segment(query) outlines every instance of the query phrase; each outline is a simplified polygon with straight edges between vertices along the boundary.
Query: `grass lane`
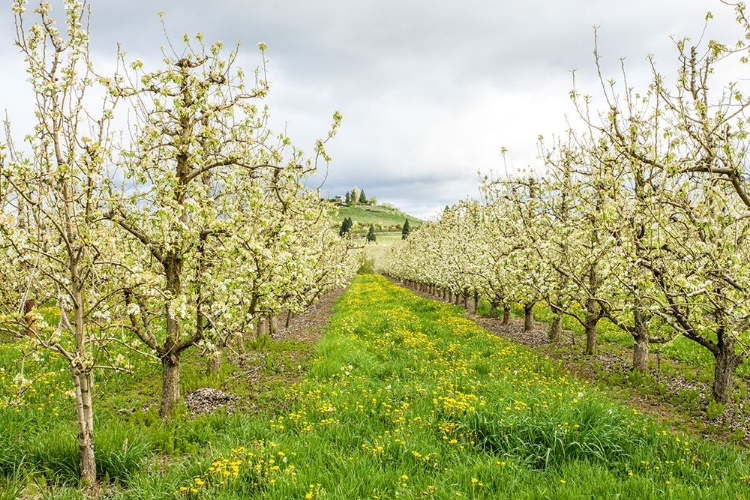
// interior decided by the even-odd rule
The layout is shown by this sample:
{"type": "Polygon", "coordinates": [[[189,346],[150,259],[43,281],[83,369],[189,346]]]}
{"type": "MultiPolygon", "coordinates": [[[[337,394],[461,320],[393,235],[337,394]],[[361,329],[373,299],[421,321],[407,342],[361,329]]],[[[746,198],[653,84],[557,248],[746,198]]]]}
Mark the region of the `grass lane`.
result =
{"type": "Polygon", "coordinates": [[[671,433],[629,408],[616,404],[589,385],[567,376],[557,364],[520,346],[504,342],[464,318],[461,309],[421,298],[377,276],[360,276],[339,303],[327,333],[318,346],[307,379],[290,389],[285,397],[294,401],[289,412],[270,418],[267,429],[257,425],[252,433],[197,465],[180,485],[182,497],[241,498],[256,494],[264,498],[636,498],[741,498],[749,495],[747,455],[742,451],[671,433]]]}

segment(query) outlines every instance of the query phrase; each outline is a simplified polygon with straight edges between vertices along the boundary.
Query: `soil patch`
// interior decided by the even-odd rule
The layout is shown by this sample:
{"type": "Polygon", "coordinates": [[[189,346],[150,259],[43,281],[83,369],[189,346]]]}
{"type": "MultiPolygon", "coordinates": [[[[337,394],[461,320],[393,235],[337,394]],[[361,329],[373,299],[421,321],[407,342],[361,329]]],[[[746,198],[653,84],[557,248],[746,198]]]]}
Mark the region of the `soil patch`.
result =
{"type": "Polygon", "coordinates": [[[339,298],[343,295],[345,288],[337,288],[327,292],[316,302],[303,312],[291,318],[288,326],[280,326],[272,338],[281,339],[294,339],[306,343],[315,344],[324,334],[334,307],[339,298]]]}

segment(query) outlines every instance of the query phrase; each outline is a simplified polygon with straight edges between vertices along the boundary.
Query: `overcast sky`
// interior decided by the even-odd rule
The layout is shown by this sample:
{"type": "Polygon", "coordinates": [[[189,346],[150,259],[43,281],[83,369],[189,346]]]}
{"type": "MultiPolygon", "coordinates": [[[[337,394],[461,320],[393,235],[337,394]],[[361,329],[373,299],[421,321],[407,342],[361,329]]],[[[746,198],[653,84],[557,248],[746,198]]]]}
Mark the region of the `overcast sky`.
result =
{"type": "MultiPolygon", "coordinates": [[[[477,194],[478,172],[504,172],[501,148],[507,148],[510,168],[536,166],[536,139],[565,132],[565,115],[573,115],[568,93],[572,87],[571,70],[575,69],[579,88],[585,93],[597,94],[593,60],[593,25],[599,26],[599,45],[605,72],[616,78],[620,59],[625,56],[631,83],[645,85],[647,76],[646,56],[653,53],[664,72],[672,74],[677,63],[671,36],[700,38],[707,10],[715,14],[708,35],[731,43],[737,32],[731,8],[715,0],[295,0],[92,0],[91,32],[95,61],[100,69],[113,64],[118,41],[131,59],[144,59],[147,69],[157,69],[164,37],[157,12],[164,11],[169,36],[178,44],[182,33],[202,32],[207,41],[242,42],[243,64],[249,73],[259,62],[257,42],[267,43],[271,94],[268,100],[276,131],[285,127],[295,143],[311,152],[315,139],[325,134],[336,109],[344,115],[340,132],[328,149],[333,158],[322,193],[340,195],[355,184],[382,202],[391,202],[414,216],[429,217],[444,206],[477,194]]],[[[24,125],[31,108],[21,58],[15,46],[10,0],[0,15],[0,109],[7,109],[14,124],[24,125]]]]}

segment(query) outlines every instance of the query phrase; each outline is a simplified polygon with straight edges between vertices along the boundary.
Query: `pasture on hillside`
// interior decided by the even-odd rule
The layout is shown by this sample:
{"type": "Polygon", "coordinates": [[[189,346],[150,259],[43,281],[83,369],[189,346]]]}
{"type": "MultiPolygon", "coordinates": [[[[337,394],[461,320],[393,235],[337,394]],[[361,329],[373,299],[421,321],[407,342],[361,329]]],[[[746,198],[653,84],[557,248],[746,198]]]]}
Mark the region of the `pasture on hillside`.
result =
{"type": "Polygon", "coordinates": [[[399,232],[406,219],[408,219],[413,229],[417,228],[423,223],[420,219],[406,214],[397,208],[391,206],[379,205],[355,204],[353,205],[343,205],[337,207],[337,220],[340,222],[349,217],[355,222],[363,226],[373,224],[387,231],[389,227],[393,227],[395,231],[397,225],[399,232]]]}

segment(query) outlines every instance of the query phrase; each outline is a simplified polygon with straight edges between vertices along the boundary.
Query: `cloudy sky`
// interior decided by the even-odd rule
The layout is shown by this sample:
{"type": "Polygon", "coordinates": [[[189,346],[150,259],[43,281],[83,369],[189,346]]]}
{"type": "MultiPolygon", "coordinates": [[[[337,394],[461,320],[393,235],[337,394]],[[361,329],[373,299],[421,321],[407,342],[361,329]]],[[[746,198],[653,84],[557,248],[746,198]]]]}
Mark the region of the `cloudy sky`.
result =
{"type": "MultiPolygon", "coordinates": [[[[549,138],[566,130],[566,117],[574,114],[568,95],[572,85],[571,70],[575,69],[578,86],[585,93],[597,94],[593,57],[593,26],[599,26],[599,46],[606,75],[618,78],[619,59],[625,56],[630,84],[643,85],[647,82],[646,56],[652,53],[665,73],[673,74],[676,64],[673,37],[691,36],[696,41],[701,35],[707,10],[715,15],[706,36],[730,42],[737,34],[731,8],[715,0],[227,0],[90,0],[92,11],[91,31],[95,62],[100,70],[113,64],[118,41],[131,59],[143,59],[147,69],[157,69],[165,39],[157,12],[164,11],[167,31],[176,44],[184,33],[202,32],[207,41],[242,42],[243,64],[249,73],[259,62],[257,42],[267,43],[271,94],[268,100],[276,131],[285,128],[296,144],[310,151],[315,140],[325,134],[336,109],[344,115],[341,131],[328,148],[333,158],[321,191],[336,196],[356,185],[383,202],[393,203],[414,216],[427,217],[467,196],[477,197],[478,172],[488,173],[529,166],[537,168],[536,141],[539,134],[549,138]],[[508,148],[507,163],[501,157],[501,148],[508,148]]],[[[0,13],[0,109],[7,109],[16,129],[23,128],[29,115],[30,96],[24,83],[23,62],[13,43],[14,31],[10,6],[0,13]]],[[[310,183],[320,185],[322,176],[310,183]]]]}

